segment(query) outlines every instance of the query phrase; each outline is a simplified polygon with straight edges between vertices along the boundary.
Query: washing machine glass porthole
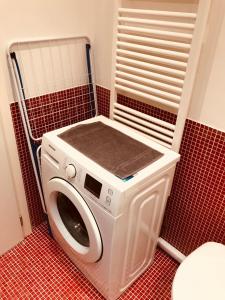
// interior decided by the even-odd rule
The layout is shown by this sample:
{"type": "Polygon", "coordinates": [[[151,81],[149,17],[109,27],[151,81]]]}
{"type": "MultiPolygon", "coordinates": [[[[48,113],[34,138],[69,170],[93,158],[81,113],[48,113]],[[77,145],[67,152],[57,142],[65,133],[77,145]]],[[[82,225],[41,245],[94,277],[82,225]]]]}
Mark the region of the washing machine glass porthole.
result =
{"type": "Polygon", "coordinates": [[[88,232],[84,222],[80,214],[76,208],[70,200],[63,194],[59,192],[57,196],[57,207],[62,221],[69,232],[76,241],[82,245],[88,248],[90,244],[88,232]]]}

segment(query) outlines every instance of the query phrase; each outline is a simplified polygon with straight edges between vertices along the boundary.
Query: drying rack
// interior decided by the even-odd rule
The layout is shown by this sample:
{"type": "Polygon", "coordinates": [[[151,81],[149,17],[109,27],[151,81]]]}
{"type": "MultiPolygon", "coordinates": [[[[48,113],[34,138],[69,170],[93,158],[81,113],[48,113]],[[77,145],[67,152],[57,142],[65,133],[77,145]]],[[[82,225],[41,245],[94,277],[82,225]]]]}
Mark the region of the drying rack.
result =
{"type": "Polygon", "coordinates": [[[21,116],[31,157],[36,180],[41,200],[44,211],[46,212],[42,188],[40,172],[40,162],[41,140],[44,133],[88,118],[93,117],[97,114],[97,107],[95,83],[92,61],[91,47],[89,38],[84,36],[78,37],[67,37],[56,39],[45,39],[29,41],[22,41],[13,43],[9,46],[8,55],[8,60],[14,89],[14,93],[19,106],[21,116]]]}
{"type": "MultiPolygon", "coordinates": [[[[204,35],[207,24],[208,15],[210,8],[211,0],[199,0],[198,7],[196,12],[173,11],[153,10],[149,8],[128,8],[122,7],[122,1],[117,1],[117,8],[114,27],[114,41],[113,70],[114,78],[112,79],[110,117],[115,120],[133,128],[146,135],[151,139],[177,152],[179,151],[181,140],[191,98],[196,73],[202,45],[204,40],[204,35]],[[169,122],[160,116],[151,116],[120,101],[121,95],[127,97],[125,102],[129,102],[129,98],[134,99],[139,103],[146,103],[156,108],[174,115],[175,122],[169,122]]],[[[141,1],[148,5],[152,5],[146,1],[141,1]]]]}

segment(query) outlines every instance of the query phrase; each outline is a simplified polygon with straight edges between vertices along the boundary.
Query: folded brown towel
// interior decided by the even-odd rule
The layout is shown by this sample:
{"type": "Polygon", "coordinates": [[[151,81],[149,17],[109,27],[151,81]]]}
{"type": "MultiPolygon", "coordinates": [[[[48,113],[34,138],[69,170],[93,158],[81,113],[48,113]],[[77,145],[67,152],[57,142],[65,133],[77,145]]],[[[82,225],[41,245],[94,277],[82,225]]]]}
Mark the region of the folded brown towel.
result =
{"type": "Polygon", "coordinates": [[[163,154],[130,137],[119,131],[98,121],[93,123],[78,125],[60,134],[59,137],[79,151],[97,163],[101,166],[122,179],[126,178],[129,176],[133,175],[156,160],[160,158],[163,154]]]}

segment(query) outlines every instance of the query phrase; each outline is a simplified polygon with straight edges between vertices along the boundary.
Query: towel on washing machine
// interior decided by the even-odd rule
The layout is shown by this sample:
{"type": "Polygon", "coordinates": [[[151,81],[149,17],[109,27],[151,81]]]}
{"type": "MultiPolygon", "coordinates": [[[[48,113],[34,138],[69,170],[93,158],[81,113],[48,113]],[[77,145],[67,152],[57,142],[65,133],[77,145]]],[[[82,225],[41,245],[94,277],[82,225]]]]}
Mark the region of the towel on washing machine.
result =
{"type": "Polygon", "coordinates": [[[115,175],[122,179],[126,178],[133,175],[148,165],[160,158],[163,154],[155,150],[117,130],[99,121],[97,122],[78,125],[57,135],[62,139],[76,149],[115,175]]]}

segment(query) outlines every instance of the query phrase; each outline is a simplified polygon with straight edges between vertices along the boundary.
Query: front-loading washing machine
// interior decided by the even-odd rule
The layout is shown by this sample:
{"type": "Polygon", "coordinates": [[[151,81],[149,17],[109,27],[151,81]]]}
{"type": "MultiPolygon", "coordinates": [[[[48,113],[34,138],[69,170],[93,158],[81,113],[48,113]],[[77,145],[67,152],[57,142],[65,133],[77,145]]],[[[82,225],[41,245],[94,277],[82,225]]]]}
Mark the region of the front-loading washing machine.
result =
{"type": "MultiPolygon", "coordinates": [[[[55,239],[73,262],[106,299],[114,300],[144,272],[153,259],[167,198],[169,194],[176,162],[180,159],[178,154],[150,140],[131,129],[121,124],[101,116],[94,118],[60,129],[47,133],[43,136],[41,157],[43,189],[45,198],[45,203],[51,229],[55,239]],[[138,168],[136,161],[129,164],[136,165],[136,173],[132,174],[126,173],[131,165],[122,166],[122,173],[129,175],[122,179],[117,167],[113,167],[114,172],[108,169],[106,159],[108,154],[100,155],[100,140],[92,139],[91,144],[93,148],[90,155],[86,154],[90,139],[82,135],[66,139],[67,133],[96,123],[100,123],[126,136],[159,154],[151,163],[138,168]],[[79,139],[85,142],[83,150],[74,146],[79,139]]],[[[110,167],[112,167],[112,161],[117,161],[117,156],[112,148],[115,144],[105,145],[113,157],[110,167]]],[[[95,133],[93,128],[91,134],[94,138],[95,133]]],[[[86,127],[86,131],[91,129],[86,127]]]]}

